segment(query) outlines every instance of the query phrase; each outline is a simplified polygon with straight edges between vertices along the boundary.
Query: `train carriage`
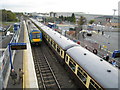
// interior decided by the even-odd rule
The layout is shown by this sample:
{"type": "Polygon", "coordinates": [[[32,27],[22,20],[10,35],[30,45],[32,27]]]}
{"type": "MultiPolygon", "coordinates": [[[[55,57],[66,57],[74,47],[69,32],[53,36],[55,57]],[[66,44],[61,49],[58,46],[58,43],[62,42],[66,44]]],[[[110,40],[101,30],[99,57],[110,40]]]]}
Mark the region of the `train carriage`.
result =
{"type": "Polygon", "coordinates": [[[79,45],[75,43],[69,39],[64,36],[63,36],[57,32],[50,28],[42,24],[37,22],[36,24],[39,26],[40,26],[40,27],[43,32],[42,31],[43,35],[43,36],[48,43],[49,43],[52,48],[54,48],[54,49],[59,55],[63,60],[64,58],[65,51],[69,48],[74,47],[72,46],[77,46],[79,45]]]}
{"type": "Polygon", "coordinates": [[[80,47],[74,47],[67,50],[66,53],[65,61],[66,63],[71,69],[78,78],[86,87],[91,89],[95,89],[97,90],[98,88],[102,89],[103,88],[118,88],[118,69],[99,57],[85,49],[79,46],[80,47]]]}
{"type": "Polygon", "coordinates": [[[118,84],[118,77],[119,79],[118,73],[120,73],[118,69],[99,57],[87,50],[75,43],[69,39],[61,35],[57,32],[42,24],[33,19],[30,19],[39,27],[40,27],[43,33],[43,36],[44,38],[55,53],[57,52],[57,57],[58,55],[61,59],[61,62],[64,62],[66,68],[67,66],[68,68],[78,82],[81,82],[82,84],[85,88],[89,88],[91,90],[100,90],[110,88],[120,88],[118,84]]]}
{"type": "Polygon", "coordinates": [[[29,33],[30,43],[33,44],[41,44],[42,40],[42,33],[35,25],[31,23],[30,26],[31,26],[30,29],[29,33]]]}

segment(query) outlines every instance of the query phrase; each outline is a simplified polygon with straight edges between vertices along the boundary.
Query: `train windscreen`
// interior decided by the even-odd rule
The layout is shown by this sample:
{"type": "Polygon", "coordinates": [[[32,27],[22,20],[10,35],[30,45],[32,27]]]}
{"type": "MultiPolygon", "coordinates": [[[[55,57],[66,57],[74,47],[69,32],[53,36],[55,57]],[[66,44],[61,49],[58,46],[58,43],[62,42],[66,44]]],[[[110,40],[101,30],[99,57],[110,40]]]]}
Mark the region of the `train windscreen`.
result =
{"type": "Polygon", "coordinates": [[[33,39],[37,39],[40,38],[40,33],[33,33],[32,36],[33,39]]]}

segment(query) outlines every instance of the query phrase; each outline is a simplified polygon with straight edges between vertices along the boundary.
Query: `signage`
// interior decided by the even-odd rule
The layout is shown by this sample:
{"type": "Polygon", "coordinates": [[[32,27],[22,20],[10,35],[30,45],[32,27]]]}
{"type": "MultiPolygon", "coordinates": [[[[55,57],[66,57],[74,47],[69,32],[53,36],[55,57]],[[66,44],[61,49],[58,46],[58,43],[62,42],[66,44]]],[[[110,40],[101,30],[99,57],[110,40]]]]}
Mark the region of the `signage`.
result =
{"type": "Polygon", "coordinates": [[[11,46],[11,50],[20,50],[27,49],[27,47],[26,43],[12,43],[10,44],[11,46]]]}

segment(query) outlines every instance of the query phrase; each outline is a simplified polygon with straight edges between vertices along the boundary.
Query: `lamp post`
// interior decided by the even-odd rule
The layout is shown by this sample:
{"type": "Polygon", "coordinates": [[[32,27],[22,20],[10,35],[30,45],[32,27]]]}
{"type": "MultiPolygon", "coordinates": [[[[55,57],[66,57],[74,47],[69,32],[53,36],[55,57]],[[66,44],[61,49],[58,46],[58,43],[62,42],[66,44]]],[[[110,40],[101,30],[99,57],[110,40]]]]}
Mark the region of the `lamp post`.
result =
{"type": "Polygon", "coordinates": [[[115,11],[116,13],[117,9],[113,9],[114,13],[113,14],[113,23],[114,23],[115,11]]]}

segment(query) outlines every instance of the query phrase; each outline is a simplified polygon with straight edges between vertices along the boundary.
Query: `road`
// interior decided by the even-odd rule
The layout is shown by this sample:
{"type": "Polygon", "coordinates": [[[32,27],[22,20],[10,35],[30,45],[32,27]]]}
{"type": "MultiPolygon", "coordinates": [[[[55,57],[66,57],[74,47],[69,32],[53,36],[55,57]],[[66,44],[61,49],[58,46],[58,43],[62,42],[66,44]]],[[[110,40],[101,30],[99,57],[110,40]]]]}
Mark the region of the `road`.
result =
{"type": "MultiPolygon", "coordinates": [[[[118,36],[120,36],[120,32],[105,32],[104,35],[101,35],[101,32],[99,33],[98,34],[96,30],[96,33],[92,34],[92,36],[86,36],[86,40],[91,40],[93,43],[93,41],[98,43],[99,44],[105,49],[110,51],[111,53],[115,50],[120,50],[120,47],[118,47],[118,36]]],[[[72,25],[57,25],[59,26],[59,30],[60,28],[63,32],[63,34],[65,30],[66,31],[70,29],[68,28],[73,28],[76,26],[72,25]]]]}
{"type": "Polygon", "coordinates": [[[86,37],[93,40],[94,41],[95,41],[101,45],[102,45],[103,48],[108,50],[112,52],[115,50],[119,50],[120,48],[119,46],[118,48],[118,38],[120,34],[120,32],[105,32],[105,34],[103,35],[100,34],[102,33],[94,34],[90,37],[86,37]],[[106,48],[103,47],[106,46],[106,48]]]}

